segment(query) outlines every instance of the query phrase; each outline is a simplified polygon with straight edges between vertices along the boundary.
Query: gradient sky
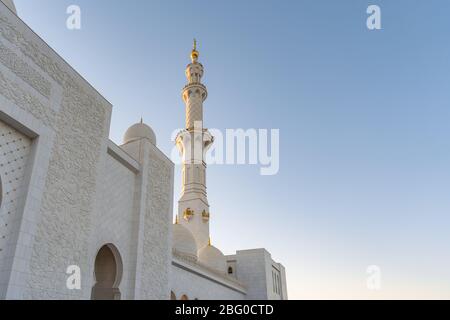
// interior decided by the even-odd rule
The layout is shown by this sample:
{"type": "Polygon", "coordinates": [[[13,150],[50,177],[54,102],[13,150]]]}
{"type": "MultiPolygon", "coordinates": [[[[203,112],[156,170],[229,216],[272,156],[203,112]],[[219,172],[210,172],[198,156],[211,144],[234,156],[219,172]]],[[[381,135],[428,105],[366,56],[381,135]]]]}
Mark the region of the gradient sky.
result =
{"type": "MultiPolygon", "coordinates": [[[[110,138],[120,144],[125,130],[142,117],[156,131],[159,148],[169,155],[173,147],[170,137],[174,129],[184,126],[184,106],[179,93],[186,81],[184,73],[194,36],[199,40],[200,62],[205,66],[204,82],[210,93],[204,107],[206,126],[212,128],[280,128],[280,172],[274,176],[259,176],[259,166],[209,166],[208,171],[208,188],[212,219],[211,228],[213,243],[228,255],[237,249],[264,247],[287,268],[289,298],[450,298],[450,18],[450,1],[384,1],[378,0],[318,1],[196,1],[38,0],[15,0],[20,17],[114,105],[110,138]],[[82,30],[72,32],[65,27],[66,7],[77,3],[82,9],[82,30]],[[377,264],[382,270],[382,287],[379,292],[366,289],[366,267],[377,264]],[[368,4],[378,4],[382,11],[382,31],[369,31],[366,26],[368,4]]],[[[181,184],[180,169],[176,166],[175,211],[181,184]]]]}

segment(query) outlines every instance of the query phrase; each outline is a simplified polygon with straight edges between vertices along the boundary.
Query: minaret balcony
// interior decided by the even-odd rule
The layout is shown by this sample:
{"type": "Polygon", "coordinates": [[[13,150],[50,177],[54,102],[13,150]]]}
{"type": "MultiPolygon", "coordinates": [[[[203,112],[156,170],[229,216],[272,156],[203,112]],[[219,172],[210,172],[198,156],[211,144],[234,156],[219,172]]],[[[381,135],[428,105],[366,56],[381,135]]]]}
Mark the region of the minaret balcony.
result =
{"type": "Polygon", "coordinates": [[[190,98],[193,93],[200,95],[202,97],[202,101],[205,101],[207,97],[207,90],[205,86],[202,83],[198,82],[193,82],[195,83],[190,83],[184,86],[184,87],[182,91],[182,96],[185,103],[190,98]]]}

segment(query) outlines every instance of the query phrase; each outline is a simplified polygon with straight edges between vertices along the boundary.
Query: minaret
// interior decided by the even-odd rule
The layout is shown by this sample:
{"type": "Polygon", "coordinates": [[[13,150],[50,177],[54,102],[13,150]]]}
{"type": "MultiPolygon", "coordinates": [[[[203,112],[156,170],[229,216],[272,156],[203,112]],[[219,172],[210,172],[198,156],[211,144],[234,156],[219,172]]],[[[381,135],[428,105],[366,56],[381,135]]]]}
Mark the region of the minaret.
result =
{"type": "Polygon", "coordinates": [[[199,249],[207,245],[209,240],[209,206],[207,198],[206,185],[206,165],[204,158],[206,152],[213,142],[213,138],[207,129],[203,129],[203,103],[206,99],[207,95],[207,88],[200,82],[203,75],[203,68],[202,64],[198,62],[199,52],[197,51],[195,38],[194,45],[191,54],[191,62],[186,68],[185,72],[188,82],[182,90],[182,97],[185,104],[186,120],[186,128],[177,135],[176,143],[182,157],[182,193],[179,202],[178,219],[181,224],[190,230],[196,240],[199,249]]]}

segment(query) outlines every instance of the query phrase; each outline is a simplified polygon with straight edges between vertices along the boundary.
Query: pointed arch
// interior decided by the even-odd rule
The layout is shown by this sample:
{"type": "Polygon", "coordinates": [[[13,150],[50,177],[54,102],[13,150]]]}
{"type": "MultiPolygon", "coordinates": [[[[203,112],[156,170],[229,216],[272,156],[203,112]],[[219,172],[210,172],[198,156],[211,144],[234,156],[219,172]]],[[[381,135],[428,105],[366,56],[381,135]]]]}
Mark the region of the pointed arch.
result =
{"type": "Polygon", "coordinates": [[[121,296],[119,286],[122,279],[123,265],[121,257],[117,247],[112,244],[104,244],[98,251],[95,258],[94,267],[94,284],[92,289],[91,300],[120,300],[121,296]]]}

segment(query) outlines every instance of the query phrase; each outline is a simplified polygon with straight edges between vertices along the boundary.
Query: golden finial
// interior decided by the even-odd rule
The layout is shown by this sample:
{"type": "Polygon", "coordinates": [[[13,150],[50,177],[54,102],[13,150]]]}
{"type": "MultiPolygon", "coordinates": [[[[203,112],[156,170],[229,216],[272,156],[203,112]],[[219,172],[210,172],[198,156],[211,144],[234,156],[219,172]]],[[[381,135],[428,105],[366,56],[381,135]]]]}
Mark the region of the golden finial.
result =
{"type": "Polygon", "coordinates": [[[195,38],[194,37],[193,44],[193,48],[191,52],[191,57],[192,63],[198,62],[197,61],[199,56],[199,52],[197,50],[197,42],[195,38]]]}
{"type": "Polygon", "coordinates": [[[211,245],[211,237],[209,237],[208,244],[210,247],[211,245]]]}
{"type": "Polygon", "coordinates": [[[193,217],[194,213],[194,211],[189,208],[186,208],[183,213],[183,216],[186,221],[188,221],[193,217]]]}

